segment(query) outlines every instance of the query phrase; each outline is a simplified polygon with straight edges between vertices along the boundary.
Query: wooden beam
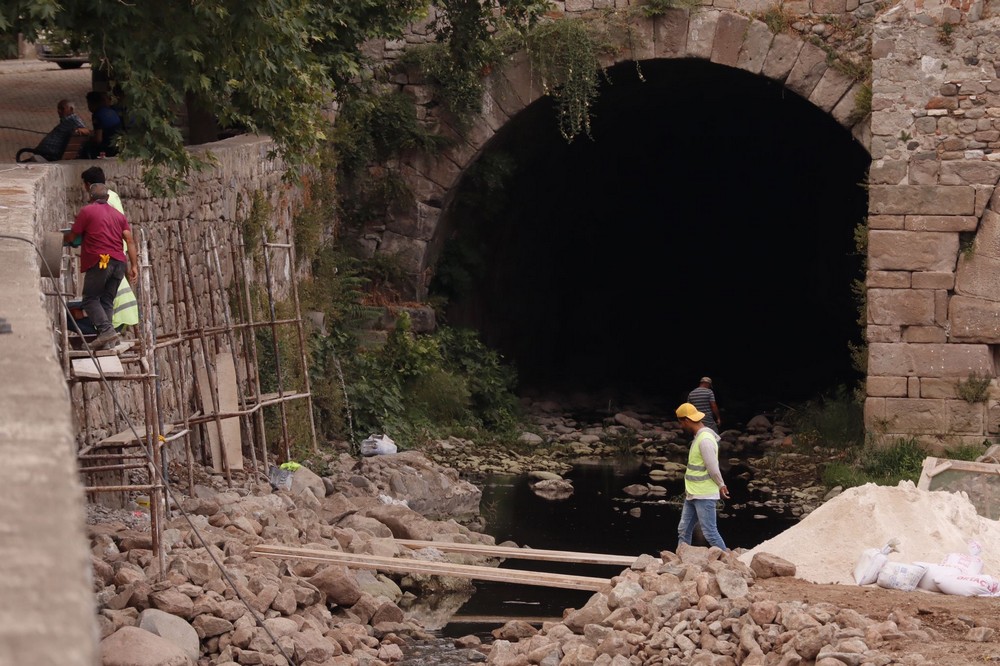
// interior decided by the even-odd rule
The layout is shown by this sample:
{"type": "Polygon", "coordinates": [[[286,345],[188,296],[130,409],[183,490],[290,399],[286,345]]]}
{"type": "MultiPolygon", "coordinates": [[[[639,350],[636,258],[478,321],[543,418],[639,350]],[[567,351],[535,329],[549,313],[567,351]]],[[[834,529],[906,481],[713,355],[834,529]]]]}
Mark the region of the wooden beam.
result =
{"type": "Polygon", "coordinates": [[[434,541],[395,539],[396,543],[412,549],[418,549],[430,547],[446,552],[466,553],[513,559],[610,565],[629,567],[635,562],[637,556],[628,556],[594,553],[523,548],[476,544],[466,544],[434,541]]]}
{"type": "Polygon", "coordinates": [[[404,573],[418,573],[539,586],[581,590],[599,591],[610,586],[610,580],[606,579],[563,574],[549,573],[425,561],[409,558],[397,558],[347,553],[332,551],[273,545],[257,545],[251,554],[277,559],[289,559],[340,564],[350,567],[404,573]]]}

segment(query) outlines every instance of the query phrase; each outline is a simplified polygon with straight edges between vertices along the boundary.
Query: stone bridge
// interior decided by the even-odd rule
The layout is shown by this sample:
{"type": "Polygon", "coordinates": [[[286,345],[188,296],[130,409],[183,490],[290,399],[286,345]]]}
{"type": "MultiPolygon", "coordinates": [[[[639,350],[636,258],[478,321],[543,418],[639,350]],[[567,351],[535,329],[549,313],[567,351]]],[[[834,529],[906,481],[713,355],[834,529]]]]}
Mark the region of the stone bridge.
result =
{"type": "MultiPolygon", "coordinates": [[[[946,445],[994,438],[1000,428],[996,366],[1000,327],[1000,200],[994,194],[1000,171],[1000,76],[1000,57],[992,40],[1000,19],[984,18],[982,2],[903,2],[892,6],[848,0],[818,0],[784,3],[784,9],[798,17],[797,29],[774,34],[760,18],[767,5],[720,0],[692,9],[673,9],[651,19],[631,14],[632,39],[604,61],[606,68],[625,61],[644,63],[666,59],[695,59],[769,79],[804,99],[850,131],[870,154],[867,289],[868,378],[865,411],[868,428],[888,436],[916,436],[946,445]],[[871,41],[871,114],[857,113],[867,83],[851,77],[827,55],[833,49],[823,43],[825,22],[848,24],[871,41]],[[988,393],[971,402],[958,397],[959,386],[971,376],[990,379],[988,393]]],[[[417,296],[424,295],[449,230],[449,206],[465,172],[480,158],[503,128],[542,97],[544,88],[527,55],[522,51],[488,76],[481,114],[464,128],[430,107],[424,112],[454,143],[436,155],[411,155],[402,160],[402,172],[415,196],[412,208],[367,234],[372,252],[396,254],[412,276],[417,296]]],[[[568,20],[614,6],[611,0],[571,0],[558,4],[568,20]]],[[[431,97],[418,77],[398,85],[422,104],[431,97]]],[[[383,44],[383,58],[395,58],[403,43],[383,44]]],[[[418,29],[406,42],[426,41],[430,36],[418,29]]]]}

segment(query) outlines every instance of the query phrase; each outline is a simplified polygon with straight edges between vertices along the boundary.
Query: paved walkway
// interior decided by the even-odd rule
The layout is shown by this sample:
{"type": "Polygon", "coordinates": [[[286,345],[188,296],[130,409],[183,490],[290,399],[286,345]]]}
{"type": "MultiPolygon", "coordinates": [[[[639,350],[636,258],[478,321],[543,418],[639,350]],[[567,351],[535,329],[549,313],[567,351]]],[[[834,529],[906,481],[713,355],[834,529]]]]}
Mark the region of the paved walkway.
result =
{"type": "Polygon", "coordinates": [[[76,105],[77,112],[90,128],[91,124],[85,101],[85,94],[91,90],[91,70],[88,64],[78,69],[62,70],[55,64],[37,60],[0,60],[0,164],[12,163],[18,149],[35,146],[58,122],[56,107],[59,99],[66,98],[73,100],[76,105]]]}

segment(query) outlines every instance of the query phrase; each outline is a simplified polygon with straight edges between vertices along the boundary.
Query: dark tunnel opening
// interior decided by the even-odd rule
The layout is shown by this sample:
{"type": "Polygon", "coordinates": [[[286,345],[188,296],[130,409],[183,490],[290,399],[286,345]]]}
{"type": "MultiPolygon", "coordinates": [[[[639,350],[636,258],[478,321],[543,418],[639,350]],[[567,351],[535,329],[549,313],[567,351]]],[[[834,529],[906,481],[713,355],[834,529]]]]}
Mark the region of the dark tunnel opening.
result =
{"type": "Polygon", "coordinates": [[[431,290],[448,298],[446,317],[450,325],[475,328],[518,369],[523,394],[589,393],[601,401],[635,396],[675,403],[704,375],[713,376],[720,403],[755,410],[801,399],[856,380],[847,343],[860,341],[858,306],[851,289],[864,264],[855,247],[854,230],[867,214],[866,176],[870,156],[832,117],[769,79],[698,60],[667,60],[622,64],[610,70],[593,111],[592,135],[567,143],[557,133],[554,106],[546,97],[518,114],[494,138],[464,177],[442,219],[447,236],[431,290]]]}

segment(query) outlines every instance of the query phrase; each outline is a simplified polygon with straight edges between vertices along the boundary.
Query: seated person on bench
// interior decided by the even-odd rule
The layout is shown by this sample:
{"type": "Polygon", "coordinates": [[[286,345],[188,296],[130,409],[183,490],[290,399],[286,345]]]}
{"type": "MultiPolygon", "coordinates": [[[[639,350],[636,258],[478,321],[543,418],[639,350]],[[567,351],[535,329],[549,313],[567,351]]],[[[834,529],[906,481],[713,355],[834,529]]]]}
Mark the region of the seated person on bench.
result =
{"type": "Polygon", "coordinates": [[[38,162],[57,161],[61,159],[72,137],[89,135],[90,131],[79,116],[75,112],[74,102],[63,98],[57,105],[57,112],[60,118],[59,124],[48,133],[35,148],[23,148],[16,153],[16,162],[23,162],[34,161],[38,162]],[[22,159],[22,155],[27,156],[22,159]]]}

